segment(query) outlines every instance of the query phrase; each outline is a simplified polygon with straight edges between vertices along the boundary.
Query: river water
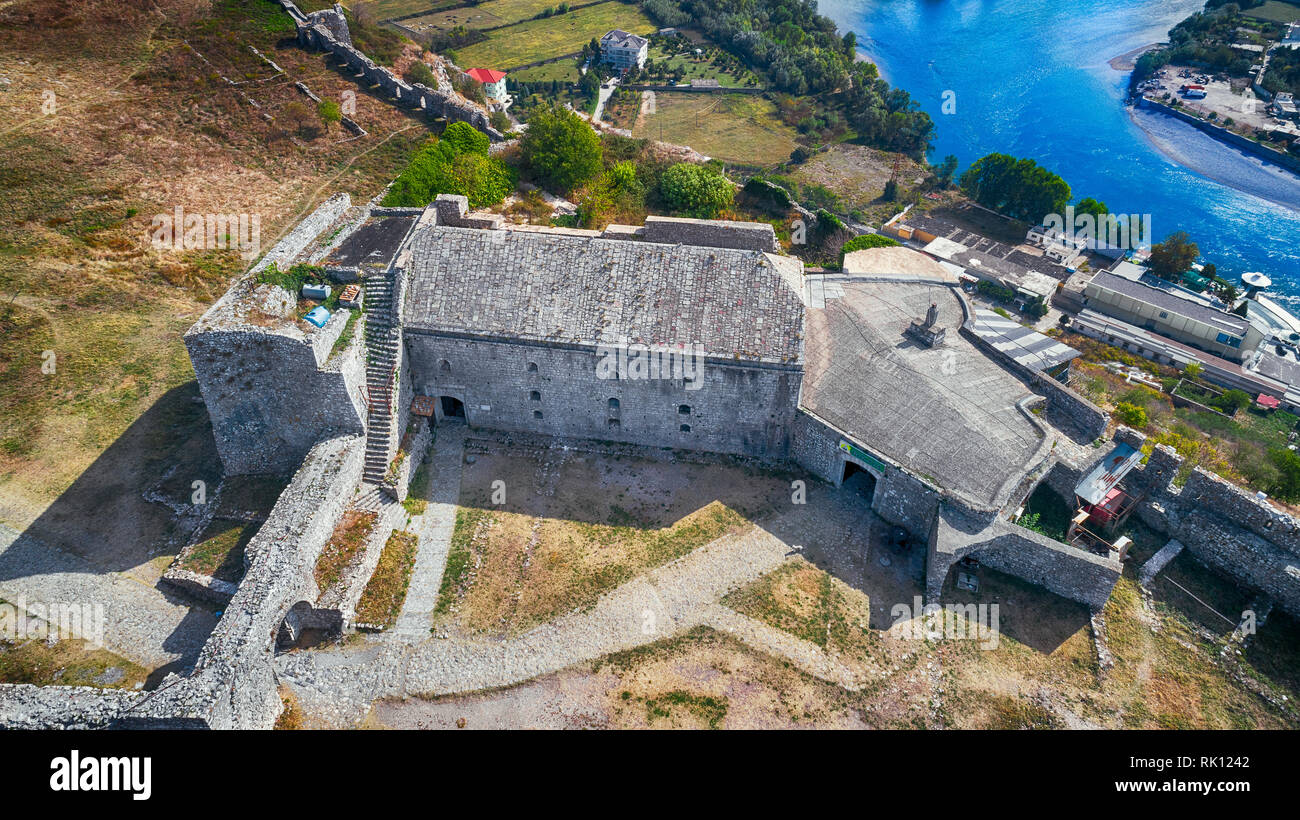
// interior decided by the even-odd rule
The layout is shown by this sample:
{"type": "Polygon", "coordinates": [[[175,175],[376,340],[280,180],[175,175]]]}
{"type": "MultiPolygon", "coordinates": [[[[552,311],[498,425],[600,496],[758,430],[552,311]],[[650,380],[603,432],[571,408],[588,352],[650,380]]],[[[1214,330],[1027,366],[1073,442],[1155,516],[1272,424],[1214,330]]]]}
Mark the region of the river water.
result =
{"type": "Polygon", "coordinates": [[[1203,261],[1215,263],[1226,279],[1254,269],[1272,276],[1276,298],[1300,310],[1300,176],[1265,163],[1168,116],[1123,106],[1129,72],[1111,69],[1109,60],[1140,46],[1165,39],[1171,26],[1203,5],[1203,0],[1074,0],[1064,3],[1017,0],[821,0],[819,8],[844,30],[855,30],[863,54],[877,64],[886,80],[907,90],[934,119],[937,131],[932,162],[954,153],[964,166],[993,151],[1031,158],[1068,180],[1077,199],[1090,196],[1105,202],[1113,212],[1151,214],[1155,240],[1185,229],[1201,247],[1203,261]]]}

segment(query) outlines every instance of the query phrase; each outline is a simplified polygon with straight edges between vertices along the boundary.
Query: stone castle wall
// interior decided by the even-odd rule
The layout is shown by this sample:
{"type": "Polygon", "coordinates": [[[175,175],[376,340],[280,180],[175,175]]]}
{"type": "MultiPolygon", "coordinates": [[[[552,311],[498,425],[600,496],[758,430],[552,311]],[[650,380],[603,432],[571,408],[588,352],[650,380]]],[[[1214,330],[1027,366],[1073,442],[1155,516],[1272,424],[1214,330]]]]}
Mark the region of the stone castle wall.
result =
{"type": "MultiPolygon", "coordinates": [[[[213,424],[214,435],[226,474],[287,473],[295,469],[312,446],[329,434],[363,434],[365,413],[360,387],[364,380],[361,357],[354,357],[350,369],[325,369],[310,343],[279,334],[240,329],[227,331],[213,330],[186,335],[185,343],[213,424]]],[[[340,311],[330,321],[341,330],[347,314],[340,311]]]]}
{"type": "Polygon", "coordinates": [[[378,65],[352,45],[349,38],[344,40],[340,35],[346,32],[346,22],[341,31],[331,17],[319,16],[333,13],[319,12],[309,17],[301,12],[291,0],[276,0],[293,17],[297,26],[299,43],[305,47],[326,51],[359,75],[359,80],[365,87],[377,86],[384,95],[397,104],[407,108],[424,111],[430,117],[465,122],[488,135],[494,141],[500,141],[505,137],[490,125],[486,109],[456,94],[429,88],[421,84],[409,84],[386,67],[378,65]]]}
{"type": "MultiPolygon", "coordinates": [[[[1191,469],[1181,489],[1172,484],[1184,467],[1184,459],[1165,445],[1154,446],[1146,464],[1130,473],[1123,482],[1130,494],[1146,496],[1135,513],[1144,524],[1183,543],[1189,553],[1205,564],[1254,591],[1262,592],[1291,614],[1300,617],[1300,520],[1217,476],[1198,467],[1191,469]]],[[[1146,442],[1143,434],[1121,427],[1114,439],[1140,447],[1146,442]]]]}
{"type": "Polygon", "coordinates": [[[916,538],[925,540],[932,531],[941,496],[938,490],[882,457],[877,456],[886,467],[882,470],[876,469],[851,456],[839,448],[839,443],[846,436],[805,410],[801,409],[796,413],[791,430],[791,460],[821,479],[837,486],[841,484],[845,462],[853,462],[868,469],[877,480],[871,508],[885,520],[909,531],[916,538]]]}
{"type": "Polygon", "coordinates": [[[317,593],[313,566],[360,481],[364,455],[364,438],[349,436],[324,440],[310,449],[264,523],[245,549],[245,576],[203,648],[192,674],[187,677],[170,676],[153,692],[96,689],[85,687],[0,685],[0,726],[15,728],[271,728],[282,710],[272,663],[278,632],[291,609],[314,603],[317,593]]]}
{"type": "Polygon", "coordinates": [[[686,389],[681,379],[599,379],[595,347],[529,343],[428,333],[405,329],[406,359],[418,395],[450,396],[464,402],[467,422],[474,427],[746,455],[768,460],[786,460],[801,374],[799,368],[707,362],[697,390],[686,389]]]}
{"type": "Polygon", "coordinates": [[[359,329],[350,348],[331,358],[332,349],[347,323],[348,311],[336,311],[323,329],[310,328],[296,320],[297,296],[273,285],[257,285],[256,276],[272,263],[286,267],[321,233],[345,213],[349,203],[346,195],[329,199],[285,236],[250,272],[217,301],[185,335],[186,347],[213,425],[214,435],[226,474],[293,472],[316,442],[331,435],[363,433],[365,424],[364,359],[360,352],[359,329]]]}

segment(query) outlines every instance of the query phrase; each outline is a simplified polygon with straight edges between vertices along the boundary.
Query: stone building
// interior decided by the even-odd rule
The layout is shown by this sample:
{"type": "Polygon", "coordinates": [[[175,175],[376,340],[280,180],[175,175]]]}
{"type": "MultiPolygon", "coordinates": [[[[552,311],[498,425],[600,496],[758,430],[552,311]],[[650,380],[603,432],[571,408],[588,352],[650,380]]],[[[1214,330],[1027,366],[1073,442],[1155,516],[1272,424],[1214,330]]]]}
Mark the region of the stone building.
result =
{"type": "Polygon", "coordinates": [[[438,422],[547,436],[732,454],[805,471],[837,486],[851,479],[873,511],[929,547],[927,590],[937,598],[953,562],[967,555],[1008,555],[997,564],[1097,607],[1120,572],[1117,558],[1091,555],[1010,525],[1005,519],[1054,465],[1096,438],[1106,427],[1105,413],[976,335],[974,317],[952,272],[924,255],[901,247],[858,252],[844,274],[811,273],[796,259],[778,254],[774,230],[766,224],[649,217],[644,226],[612,225],[602,232],[506,225],[499,216],[469,214],[464,197],[442,196],[427,209],[376,209],[323,262],[334,279],[365,282],[369,324],[364,366],[329,350],[331,325],[318,331],[290,320],[255,331],[246,305],[262,291],[234,288],[186,337],[228,471],[251,471],[301,458],[314,442],[311,435],[367,435],[366,481],[382,482],[415,406],[438,422]],[[919,324],[932,330],[922,342],[908,332],[919,324]]]}

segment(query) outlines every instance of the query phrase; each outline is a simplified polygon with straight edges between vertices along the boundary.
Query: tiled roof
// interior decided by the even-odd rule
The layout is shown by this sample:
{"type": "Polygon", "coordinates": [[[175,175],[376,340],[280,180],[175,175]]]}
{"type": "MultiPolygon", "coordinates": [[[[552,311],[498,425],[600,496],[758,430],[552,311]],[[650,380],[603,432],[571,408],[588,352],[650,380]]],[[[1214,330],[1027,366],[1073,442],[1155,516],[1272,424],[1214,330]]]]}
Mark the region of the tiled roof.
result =
{"type": "Polygon", "coordinates": [[[506,76],[506,72],[491,69],[477,68],[472,68],[466,72],[469,76],[481,83],[495,83],[506,76]]]}
{"type": "Polygon", "coordinates": [[[589,345],[631,343],[671,346],[701,344],[708,356],[783,364],[802,361],[803,305],[771,256],[762,252],[588,237],[545,231],[483,230],[430,225],[419,229],[411,241],[410,274],[402,324],[409,329],[514,338],[521,340],[589,345]]]}
{"type": "Polygon", "coordinates": [[[600,40],[600,46],[605,47],[630,48],[638,49],[649,42],[646,38],[633,34],[623,30],[615,29],[604,35],[600,40]]]}

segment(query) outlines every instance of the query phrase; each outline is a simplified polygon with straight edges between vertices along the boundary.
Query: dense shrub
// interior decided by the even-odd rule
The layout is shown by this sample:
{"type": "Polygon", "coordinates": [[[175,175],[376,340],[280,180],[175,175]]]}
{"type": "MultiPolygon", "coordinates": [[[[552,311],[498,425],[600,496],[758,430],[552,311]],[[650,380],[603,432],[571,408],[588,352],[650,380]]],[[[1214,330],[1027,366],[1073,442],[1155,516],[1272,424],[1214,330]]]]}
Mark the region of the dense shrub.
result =
{"type": "Polygon", "coordinates": [[[732,204],[734,197],[733,184],[719,173],[707,167],[688,163],[678,163],[669,167],[660,178],[660,194],[665,204],[674,212],[697,218],[711,218],[732,204]]]}
{"type": "Polygon", "coordinates": [[[1145,428],[1148,422],[1148,417],[1144,408],[1125,402],[1119,402],[1115,408],[1114,415],[1119,422],[1135,429],[1145,428]]]}
{"type": "Polygon", "coordinates": [[[423,207],[441,194],[457,194],[466,196],[472,208],[481,208],[501,202],[515,186],[514,172],[498,159],[488,156],[488,138],[466,123],[454,123],[448,126],[440,140],[432,140],[421,148],[395,182],[382,202],[387,207],[423,207]]]}
{"type": "Polygon", "coordinates": [[[528,129],[520,144],[522,157],[534,175],[548,187],[567,193],[595,177],[602,170],[602,150],[599,137],[585,121],[572,111],[556,108],[538,110],[530,116],[528,129]]]}

